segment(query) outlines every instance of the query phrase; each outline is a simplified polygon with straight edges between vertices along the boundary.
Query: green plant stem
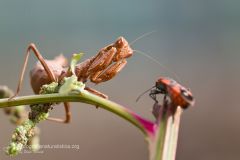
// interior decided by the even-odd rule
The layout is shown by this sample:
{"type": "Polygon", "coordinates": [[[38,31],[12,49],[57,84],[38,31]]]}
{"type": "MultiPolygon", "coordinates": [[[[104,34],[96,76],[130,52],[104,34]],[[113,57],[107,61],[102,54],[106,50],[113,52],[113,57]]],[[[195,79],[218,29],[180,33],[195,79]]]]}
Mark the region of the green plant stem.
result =
{"type": "Polygon", "coordinates": [[[180,118],[182,111],[181,107],[178,107],[174,115],[172,113],[170,104],[165,104],[169,106],[164,106],[160,107],[159,114],[156,124],[153,123],[137,115],[133,112],[125,107],[113,102],[90,93],[83,89],[80,93],[78,92],[48,94],[38,95],[34,95],[21,97],[17,97],[11,100],[7,99],[0,99],[0,108],[23,105],[42,104],[46,103],[67,102],[81,102],[94,105],[109,111],[125,119],[141,130],[144,134],[147,139],[149,144],[150,154],[150,160],[175,160],[177,142],[179,126],[180,122],[180,118]]]}
{"type": "Polygon", "coordinates": [[[149,139],[148,140],[149,144],[150,156],[150,160],[175,160],[176,151],[177,147],[178,134],[180,122],[180,117],[182,112],[182,108],[178,107],[175,114],[173,115],[169,107],[165,111],[163,108],[165,107],[161,107],[159,113],[158,121],[158,125],[155,136],[149,139]]]}
{"type": "Polygon", "coordinates": [[[170,147],[167,148],[166,158],[164,159],[171,160],[175,160],[176,153],[177,147],[178,136],[180,123],[180,120],[182,112],[182,108],[180,107],[178,107],[174,116],[172,116],[171,121],[169,123],[170,131],[169,129],[170,135],[170,137],[169,142],[164,142],[169,144],[166,145],[170,147]]]}
{"type": "Polygon", "coordinates": [[[0,99],[0,108],[2,108],[21,105],[42,104],[46,103],[63,102],[81,102],[98,106],[104,109],[114,113],[130,122],[144,133],[144,135],[148,135],[147,131],[141,123],[134,117],[133,112],[122,106],[118,104],[90,93],[87,91],[83,90],[80,94],[58,94],[60,93],[55,94],[35,95],[19,97],[17,97],[11,100],[7,99],[0,99]]]}

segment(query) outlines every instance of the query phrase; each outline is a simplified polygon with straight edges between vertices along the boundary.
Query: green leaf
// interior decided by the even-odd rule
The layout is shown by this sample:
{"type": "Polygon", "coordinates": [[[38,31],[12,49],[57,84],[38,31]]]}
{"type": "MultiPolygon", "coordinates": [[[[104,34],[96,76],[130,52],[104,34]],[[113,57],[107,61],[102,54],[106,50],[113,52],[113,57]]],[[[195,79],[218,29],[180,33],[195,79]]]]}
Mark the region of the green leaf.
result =
{"type": "Polygon", "coordinates": [[[79,53],[77,54],[73,54],[70,65],[71,73],[72,71],[73,75],[76,75],[75,71],[75,67],[79,60],[80,60],[84,53],[79,53]]]}
{"type": "Polygon", "coordinates": [[[70,76],[72,77],[68,77],[64,78],[64,83],[61,87],[60,86],[59,93],[63,94],[67,94],[73,91],[75,91],[82,92],[80,91],[84,90],[85,86],[85,84],[82,84],[84,83],[78,81],[76,76],[74,75],[70,76]]]}

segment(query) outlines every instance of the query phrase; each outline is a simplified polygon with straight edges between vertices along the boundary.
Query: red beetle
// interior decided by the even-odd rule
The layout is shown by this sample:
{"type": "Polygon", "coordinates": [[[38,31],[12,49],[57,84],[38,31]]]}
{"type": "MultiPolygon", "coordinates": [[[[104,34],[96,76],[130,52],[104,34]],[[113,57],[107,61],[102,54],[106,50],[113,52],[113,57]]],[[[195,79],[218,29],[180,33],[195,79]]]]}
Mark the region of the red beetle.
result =
{"type": "Polygon", "coordinates": [[[150,96],[154,101],[158,102],[156,98],[156,94],[164,94],[164,95],[169,97],[173,106],[175,107],[180,106],[184,109],[188,108],[189,106],[193,106],[194,104],[194,99],[192,93],[187,89],[178,83],[174,80],[170,78],[164,77],[160,77],[156,82],[154,89],[151,89],[150,96]]]}

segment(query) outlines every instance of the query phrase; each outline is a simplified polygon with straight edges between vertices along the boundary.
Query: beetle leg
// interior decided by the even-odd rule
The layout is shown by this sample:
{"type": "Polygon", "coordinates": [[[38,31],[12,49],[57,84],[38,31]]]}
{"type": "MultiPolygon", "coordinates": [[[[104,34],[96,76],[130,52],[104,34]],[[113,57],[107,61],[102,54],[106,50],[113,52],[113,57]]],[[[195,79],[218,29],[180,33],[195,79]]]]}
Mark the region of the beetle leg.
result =
{"type": "MultiPolygon", "coordinates": [[[[156,89],[152,89],[150,92],[149,96],[156,102],[154,103],[158,103],[158,101],[156,97],[156,95],[162,93],[160,90],[156,89]]],[[[164,97],[165,97],[165,96],[164,95],[164,97]]]]}

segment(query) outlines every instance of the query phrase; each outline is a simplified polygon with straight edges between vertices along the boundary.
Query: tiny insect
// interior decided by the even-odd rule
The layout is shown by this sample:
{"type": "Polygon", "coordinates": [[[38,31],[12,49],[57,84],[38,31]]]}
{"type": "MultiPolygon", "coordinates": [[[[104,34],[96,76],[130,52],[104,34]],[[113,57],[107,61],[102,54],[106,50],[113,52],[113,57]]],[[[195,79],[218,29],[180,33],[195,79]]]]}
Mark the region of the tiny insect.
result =
{"type": "Polygon", "coordinates": [[[172,106],[174,107],[174,111],[179,106],[184,109],[186,109],[190,106],[193,106],[195,102],[192,93],[187,89],[174,80],[170,78],[165,77],[161,77],[156,81],[155,86],[154,86],[146,91],[137,98],[137,102],[139,100],[141,96],[150,90],[150,94],[149,95],[157,104],[158,102],[156,95],[159,94],[164,94],[164,95],[165,100],[168,96],[171,101],[172,106]]]}

